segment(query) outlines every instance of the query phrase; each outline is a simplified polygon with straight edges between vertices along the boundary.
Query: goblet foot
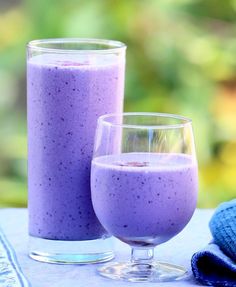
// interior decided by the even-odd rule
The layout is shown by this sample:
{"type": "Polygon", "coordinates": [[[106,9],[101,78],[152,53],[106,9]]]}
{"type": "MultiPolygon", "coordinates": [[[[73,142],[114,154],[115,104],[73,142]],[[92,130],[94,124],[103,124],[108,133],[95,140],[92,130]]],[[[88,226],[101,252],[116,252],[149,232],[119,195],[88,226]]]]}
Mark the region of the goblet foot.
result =
{"type": "Polygon", "coordinates": [[[98,271],[102,276],[110,278],[116,280],[121,280],[133,282],[159,282],[174,281],[183,279],[187,277],[187,272],[184,268],[179,266],[161,262],[154,261],[150,263],[145,263],[121,262],[114,262],[106,264],[99,268],[98,271]]]}

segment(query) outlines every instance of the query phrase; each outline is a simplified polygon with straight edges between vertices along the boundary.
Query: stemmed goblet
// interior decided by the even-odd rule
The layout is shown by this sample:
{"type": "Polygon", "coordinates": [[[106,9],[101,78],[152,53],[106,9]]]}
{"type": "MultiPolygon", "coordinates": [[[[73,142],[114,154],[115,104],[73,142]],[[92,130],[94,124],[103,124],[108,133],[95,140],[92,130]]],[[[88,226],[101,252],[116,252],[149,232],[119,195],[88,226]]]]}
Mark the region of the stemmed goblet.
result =
{"type": "Polygon", "coordinates": [[[176,236],[187,224],[190,220],[196,207],[198,188],[198,175],[193,133],[191,120],[177,115],[150,113],[125,113],[105,115],[99,118],[97,128],[91,174],[92,203],[96,214],[103,227],[112,235],[131,246],[132,250],[130,262],[111,262],[99,268],[100,274],[113,279],[120,279],[137,282],[144,281],[171,281],[183,278],[186,274],[186,270],[181,267],[167,263],[162,263],[154,260],[154,248],[176,236]]]}

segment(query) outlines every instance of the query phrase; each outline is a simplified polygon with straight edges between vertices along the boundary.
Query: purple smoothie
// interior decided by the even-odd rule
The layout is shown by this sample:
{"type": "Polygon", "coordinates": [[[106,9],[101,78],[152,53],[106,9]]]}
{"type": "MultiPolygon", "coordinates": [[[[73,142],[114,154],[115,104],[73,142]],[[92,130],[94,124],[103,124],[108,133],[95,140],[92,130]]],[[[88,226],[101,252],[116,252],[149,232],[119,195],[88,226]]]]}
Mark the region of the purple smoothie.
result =
{"type": "Polygon", "coordinates": [[[197,166],[195,161],[190,156],[182,154],[156,154],[134,153],[126,153],[118,155],[97,157],[92,161],[91,182],[92,198],[94,209],[99,220],[107,231],[119,239],[132,245],[144,246],[149,245],[155,246],[168,240],[180,232],[190,220],[196,207],[198,184],[197,166]]]}
{"type": "Polygon", "coordinates": [[[97,119],[100,115],[113,112],[121,112],[123,107],[124,71],[124,64],[111,55],[107,62],[91,62],[87,59],[81,60],[71,56],[65,59],[65,55],[54,57],[50,55],[33,56],[28,62],[27,69],[28,115],[28,152],[29,232],[31,236],[49,239],[62,240],[88,240],[100,238],[106,233],[96,217],[91,203],[90,180],[90,170],[96,124],[97,119]]]}

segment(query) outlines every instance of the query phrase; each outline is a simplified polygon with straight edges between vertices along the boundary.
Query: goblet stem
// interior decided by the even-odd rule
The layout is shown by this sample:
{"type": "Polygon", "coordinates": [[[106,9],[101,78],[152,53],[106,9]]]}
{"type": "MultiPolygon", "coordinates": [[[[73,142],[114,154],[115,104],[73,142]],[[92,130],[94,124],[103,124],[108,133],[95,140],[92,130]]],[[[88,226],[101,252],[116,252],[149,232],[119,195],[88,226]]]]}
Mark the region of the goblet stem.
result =
{"type": "Polygon", "coordinates": [[[142,248],[132,247],[131,256],[131,262],[137,264],[151,264],[153,262],[154,252],[154,248],[142,248]]]}

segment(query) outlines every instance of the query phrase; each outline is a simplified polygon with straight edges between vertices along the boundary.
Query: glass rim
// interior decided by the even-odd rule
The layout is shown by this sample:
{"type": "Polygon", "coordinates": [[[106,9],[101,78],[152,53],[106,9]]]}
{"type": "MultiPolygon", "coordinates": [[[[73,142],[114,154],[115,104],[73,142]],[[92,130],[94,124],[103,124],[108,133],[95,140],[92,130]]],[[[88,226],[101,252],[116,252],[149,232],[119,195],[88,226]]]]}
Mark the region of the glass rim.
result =
{"type": "Polygon", "coordinates": [[[52,53],[61,53],[65,54],[69,53],[82,54],[105,54],[114,53],[118,52],[122,50],[126,50],[127,46],[123,43],[119,41],[113,40],[100,39],[92,38],[49,38],[47,39],[41,39],[33,40],[27,43],[27,49],[35,50],[43,52],[52,53]],[[42,45],[45,44],[64,44],[62,43],[79,44],[90,44],[95,46],[98,45],[103,44],[101,45],[107,46],[107,48],[99,49],[67,49],[54,47],[54,48],[43,47],[42,45]]]}
{"type": "Polygon", "coordinates": [[[176,129],[183,128],[188,125],[192,125],[192,120],[186,117],[174,114],[164,113],[139,112],[125,112],[123,113],[112,113],[100,116],[98,119],[98,123],[101,123],[108,126],[121,127],[125,128],[142,129],[176,129]],[[159,124],[161,125],[155,124],[152,125],[148,124],[147,125],[131,124],[113,123],[107,120],[110,118],[115,117],[120,117],[120,116],[124,117],[125,116],[142,116],[151,117],[162,118],[179,120],[180,122],[179,123],[169,124],[159,124]]]}

